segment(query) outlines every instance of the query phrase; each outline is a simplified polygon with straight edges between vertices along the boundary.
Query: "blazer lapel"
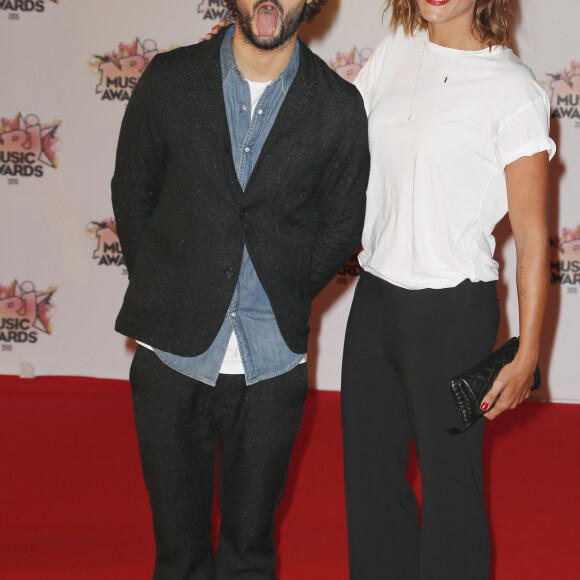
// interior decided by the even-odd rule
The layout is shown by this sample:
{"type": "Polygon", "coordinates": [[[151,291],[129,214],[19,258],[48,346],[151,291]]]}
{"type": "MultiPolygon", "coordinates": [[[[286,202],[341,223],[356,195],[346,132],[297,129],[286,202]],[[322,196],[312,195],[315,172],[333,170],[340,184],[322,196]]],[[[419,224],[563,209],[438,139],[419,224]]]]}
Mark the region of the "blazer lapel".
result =
{"type": "MultiPolygon", "coordinates": [[[[219,55],[222,35],[214,38],[215,44],[207,54],[202,56],[202,64],[195,73],[196,77],[197,90],[193,91],[193,104],[200,116],[205,120],[207,128],[210,134],[203,137],[208,138],[215,137],[222,138],[227,135],[229,144],[229,135],[225,105],[223,96],[222,77],[219,55]]],[[[214,45],[214,41],[204,41],[210,43],[214,45]]]]}
{"type": "Polygon", "coordinates": [[[222,30],[209,41],[205,41],[205,52],[200,59],[201,64],[195,72],[195,88],[192,92],[192,105],[196,110],[196,114],[201,117],[207,131],[198,138],[214,142],[216,154],[221,155],[228,175],[228,181],[232,180],[238,186],[231,192],[233,198],[237,200],[243,194],[238,181],[233,160],[231,143],[224,99],[220,55],[220,48],[226,30],[222,30]]]}
{"type": "Polygon", "coordinates": [[[260,157],[267,153],[273,146],[299,123],[303,117],[310,113],[314,106],[315,100],[315,84],[312,78],[308,56],[305,52],[310,50],[301,42],[301,52],[300,65],[297,74],[286,96],[266,141],[262,149],[260,157]]]}

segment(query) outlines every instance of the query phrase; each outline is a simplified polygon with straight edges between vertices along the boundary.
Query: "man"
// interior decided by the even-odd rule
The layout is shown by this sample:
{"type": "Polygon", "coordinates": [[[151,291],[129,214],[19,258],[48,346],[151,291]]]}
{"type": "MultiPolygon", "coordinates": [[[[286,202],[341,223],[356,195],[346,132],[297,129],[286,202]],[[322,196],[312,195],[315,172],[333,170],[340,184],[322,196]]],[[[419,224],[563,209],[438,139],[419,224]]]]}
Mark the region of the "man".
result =
{"type": "Polygon", "coordinates": [[[364,106],[356,88],[341,79],[297,39],[298,24],[315,16],[326,0],[240,0],[227,3],[237,22],[206,42],[156,56],[145,71],[127,108],[120,134],[112,192],[117,228],[129,271],[129,285],[115,329],[139,342],[130,374],[135,419],[145,482],[150,495],[156,544],[155,579],[275,579],[274,515],[282,495],[294,440],[300,424],[307,387],[305,356],[311,299],[327,284],[359,244],[363,221],[369,157],[364,106]],[[221,523],[215,563],[212,553],[211,518],[218,443],[219,447],[219,499],[221,523]]]}

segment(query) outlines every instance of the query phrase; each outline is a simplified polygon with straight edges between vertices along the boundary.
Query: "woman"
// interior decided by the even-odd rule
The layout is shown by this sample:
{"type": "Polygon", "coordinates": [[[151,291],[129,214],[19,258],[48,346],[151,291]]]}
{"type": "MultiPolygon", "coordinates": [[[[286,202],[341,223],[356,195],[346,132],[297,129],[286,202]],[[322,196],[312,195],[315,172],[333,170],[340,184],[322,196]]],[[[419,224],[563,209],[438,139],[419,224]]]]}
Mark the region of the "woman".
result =
{"type": "Polygon", "coordinates": [[[501,397],[486,417],[491,420],[528,397],[537,360],[548,285],[547,165],[556,148],[548,136],[549,106],[547,97],[530,72],[507,47],[509,0],[387,0],[392,33],[381,43],[357,79],[369,116],[371,171],[360,262],[363,270],[355,295],[346,332],[343,365],[342,404],[350,570],[350,580],[462,579],[473,580],[489,578],[489,537],[484,503],[482,457],[484,420],[454,438],[446,430],[458,422],[458,414],[448,390],[449,379],[477,363],[492,351],[499,321],[496,287],[499,266],[493,259],[495,226],[508,210],[517,250],[517,281],[521,346],[514,361],[503,368],[481,408],[486,411],[501,392],[501,397]],[[405,476],[412,439],[418,454],[422,480],[422,520],[420,524],[415,495],[405,476]]]}

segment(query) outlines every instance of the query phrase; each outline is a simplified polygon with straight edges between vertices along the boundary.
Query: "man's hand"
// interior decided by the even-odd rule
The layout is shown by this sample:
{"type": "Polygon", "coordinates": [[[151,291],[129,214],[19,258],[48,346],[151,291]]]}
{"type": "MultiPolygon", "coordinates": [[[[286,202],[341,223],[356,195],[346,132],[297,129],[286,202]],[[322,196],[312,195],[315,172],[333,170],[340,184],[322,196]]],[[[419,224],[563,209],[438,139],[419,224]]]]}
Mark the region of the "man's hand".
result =
{"type": "Polygon", "coordinates": [[[203,37],[199,39],[199,42],[203,42],[205,40],[209,40],[218,33],[220,29],[229,25],[233,22],[232,21],[228,19],[221,19],[218,24],[212,27],[211,31],[208,33],[203,37]]]}

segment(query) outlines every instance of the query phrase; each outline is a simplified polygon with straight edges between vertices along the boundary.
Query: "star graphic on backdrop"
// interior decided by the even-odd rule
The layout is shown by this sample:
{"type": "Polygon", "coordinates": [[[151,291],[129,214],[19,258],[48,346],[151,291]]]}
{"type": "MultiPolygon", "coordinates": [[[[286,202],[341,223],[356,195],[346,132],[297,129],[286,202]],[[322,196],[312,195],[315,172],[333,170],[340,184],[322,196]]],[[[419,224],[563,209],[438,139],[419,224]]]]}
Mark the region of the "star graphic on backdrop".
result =
{"type": "MultiPolygon", "coordinates": [[[[56,166],[45,152],[45,138],[49,136],[54,136],[54,135],[59,125],[58,123],[40,129],[40,144],[41,150],[38,156],[38,161],[55,168],[56,166]]],[[[18,128],[23,131],[29,134],[29,129],[40,124],[37,115],[29,115],[25,118],[19,113],[18,120],[18,128]]],[[[24,143],[23,148],[27,149],[31,147],[30,140],[30,136],[26,143],[24,143]]]]}
{"type": "MultiPolygon", "coordinates": [[[[54,292],[50,292],[36,293],[35,288],[33,283],[28,281],[24,282],[20,285],[15,280],[14,287],[14,296],[22,300],[24,295],[33,292],[35,293],[35,303],[34,322],[32,326],[36,329],[48,334],[50,334],[49,330],[38,316],[38,305],[45,301],[48,306],[51,297],[54,292]]],[[[17,313],[22,316],[26,316],[26,302],[24,301],[24,303],[21,309],[17,313]]]]}

